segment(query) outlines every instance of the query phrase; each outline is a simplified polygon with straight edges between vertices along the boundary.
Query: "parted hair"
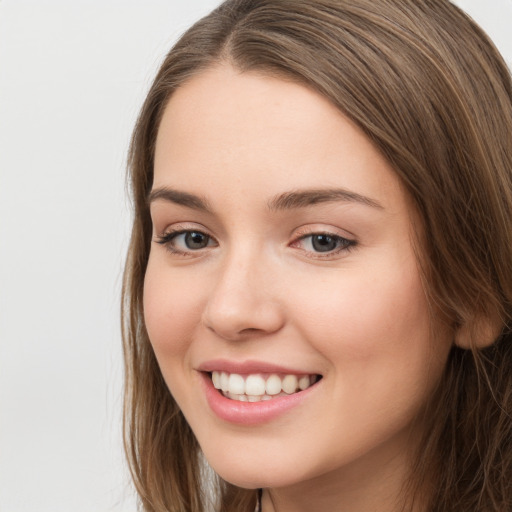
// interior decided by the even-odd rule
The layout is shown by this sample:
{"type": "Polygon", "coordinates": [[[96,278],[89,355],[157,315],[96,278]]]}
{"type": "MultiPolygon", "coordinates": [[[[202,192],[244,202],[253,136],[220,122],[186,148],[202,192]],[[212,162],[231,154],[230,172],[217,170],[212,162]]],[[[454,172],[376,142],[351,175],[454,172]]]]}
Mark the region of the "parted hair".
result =
{"type": "Polygon", "coordinates": [[[134,130],[129,156],[128,177],[133,201],[133,225],[123,281],[122,320],[125,367],[124,426],[125,451],[143,511],[158,512],[254,512],[258,491],[237,488],[209,472],[195,437],[164,382],[145,330],[142,301],[144,277],[151,245],[151,223],[147,198],[152,185],[155,141],[163,111],[173,92],[204,69],[225,61],[242,72],[250,70],[295,81],[320,93],[359,127],[387,159],[404,186],[418,219],[417,255],[432,316],[440,316],[453,327],[454,341],[441,382],[425,410],[425,436],[413,462],[403,498],[404,511],[416,500],[425,511],[448,512],[512,511],[512,166],[512,87],[510,71],[488,37],[469,17],[447,0],[227,0],[186,32],[168,53],[147,95],[134,130]]]}

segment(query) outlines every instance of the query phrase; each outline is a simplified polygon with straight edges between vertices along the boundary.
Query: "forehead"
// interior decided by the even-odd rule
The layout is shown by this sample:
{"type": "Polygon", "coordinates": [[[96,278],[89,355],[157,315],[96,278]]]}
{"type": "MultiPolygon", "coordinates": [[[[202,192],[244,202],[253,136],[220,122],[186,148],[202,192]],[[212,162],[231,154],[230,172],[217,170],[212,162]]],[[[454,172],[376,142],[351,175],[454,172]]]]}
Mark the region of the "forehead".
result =
{"type": "Polygon", "coordinates": [[[208,69],[193,78],[174,93],[166,107],[159,129],[156,146],[154,187],[172,186],[194,193],[199,188],[206,194],[218,191],[254,196],[257,191],[272,195],[291,189],[341,187],[372,197],[378,196],[395,207],[403,194],[397,177],[386,160],[356,125],[350,121],[323,96],[299,84],[253,72],[242,73],[225,64],[208,69]]]}

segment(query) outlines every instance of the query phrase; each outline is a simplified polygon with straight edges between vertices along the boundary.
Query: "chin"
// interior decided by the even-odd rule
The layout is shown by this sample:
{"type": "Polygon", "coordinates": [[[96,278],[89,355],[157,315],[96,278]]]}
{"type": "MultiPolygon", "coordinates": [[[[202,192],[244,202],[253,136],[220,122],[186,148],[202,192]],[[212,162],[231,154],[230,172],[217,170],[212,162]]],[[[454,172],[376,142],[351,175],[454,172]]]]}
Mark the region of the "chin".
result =
{"type": "Polygon", "coordinates": [[[275,478],[270,475],[264,475],[263,472],[252,472],[249,474],[242,474],[229,470],[225,472],[216,472],[220,477],[227,482],[235,486],[246,489],[273,488],[285,487],[294,483],[293,481],[289,481],[289,479],[275,478]]]}
{"type": "Polygon", "coordinates": [[[290,466],[285,464],[281,467],[275,465],[275,460],[270,460],[268,464],[259,464],[247,461],[235,461],[225,458],[221,461],[208,461],[214,470],[222,479],[235,486],[247,489],[270,488],[275,488],[284,487],[295,484],[306,479],[306,475],[293,473],[290,466]]]}

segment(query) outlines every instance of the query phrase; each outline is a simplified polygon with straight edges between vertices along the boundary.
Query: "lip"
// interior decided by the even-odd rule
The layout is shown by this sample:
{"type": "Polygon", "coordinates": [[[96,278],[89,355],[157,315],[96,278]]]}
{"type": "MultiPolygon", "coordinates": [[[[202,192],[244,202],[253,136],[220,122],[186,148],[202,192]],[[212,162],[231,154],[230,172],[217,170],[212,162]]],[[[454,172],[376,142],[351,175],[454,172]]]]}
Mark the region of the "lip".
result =
{"type": "Polygon", "coordinates": [[[240,362],[223,359],[216,359],[201,363],[197,368],[198,371],[207,372],[219,371],[229,373],[236,373],[241,375],[256,374],[270,374],[272,373],[289,375],[287,374],[299,375],[297,376],[315,374],[315,372],[293,369],[271,363],[259,361],[251,360],[240,362]]]}
{"type": "Polygon", "coordinates": [[[213,413],[220,419],[229,423],[246,426],[257,425],[267,423],[285,414],[294,408],[299,406],[315,392],[322,379],[318,381],[305,390],[286,396],[277,397],[267,401],[251,402],[242,402],[224,397],[213,385],[209,373],[214,370],[240,374],[265,373],[276,373],[300,375],[310,374],[310,372],[292,370],[272,364],[259,363],[254,361],[249,361],[241,363],[217,360],[204,363],[198,368],[208,404],[213,413]]]}

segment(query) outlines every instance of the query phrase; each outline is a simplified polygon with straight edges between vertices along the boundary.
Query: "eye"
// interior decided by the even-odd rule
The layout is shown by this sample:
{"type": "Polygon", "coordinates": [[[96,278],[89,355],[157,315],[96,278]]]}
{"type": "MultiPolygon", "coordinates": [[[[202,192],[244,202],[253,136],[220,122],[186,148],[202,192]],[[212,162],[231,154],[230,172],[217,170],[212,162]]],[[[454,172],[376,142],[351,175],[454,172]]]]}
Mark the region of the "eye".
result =
{"type": "Polygon", "coordinates": [[[330,252],[338,248],[341,242],[340,237],[337,237],[326,234],[317,234],[309,236],[310,242],[313,249],[317,252],[330,252]]]}
{"type": "Polygon", "coordinates": [[[192,252],[199,251],[203,249],[218,245],[213,238],[204,232],[197,230],[191,230],[179,229],[169,231],[157,238],[156,242],[164,246],[172,253],[185,255],[192,252]]]}
{"type": "Polygon", "coordinates": [[[180,242],[182,238],[182,243],[187,247],[185,248],[192,250],[196,250],[204,248],[208,246],[211,237],[200,232],[191,231],[184,233],[178,235],[173,238],[176,244],[180,242]]]}
{"type": "Polygon", "coordinates": [[[301,249],[306,252],[311,253],[317,257],[328,257],[351,249],[357,243],[353,240],[350,240],[339,235],[328,233],[310,233],[300,236],[292,245],[292,247],[296,247],[301,249]]]}

